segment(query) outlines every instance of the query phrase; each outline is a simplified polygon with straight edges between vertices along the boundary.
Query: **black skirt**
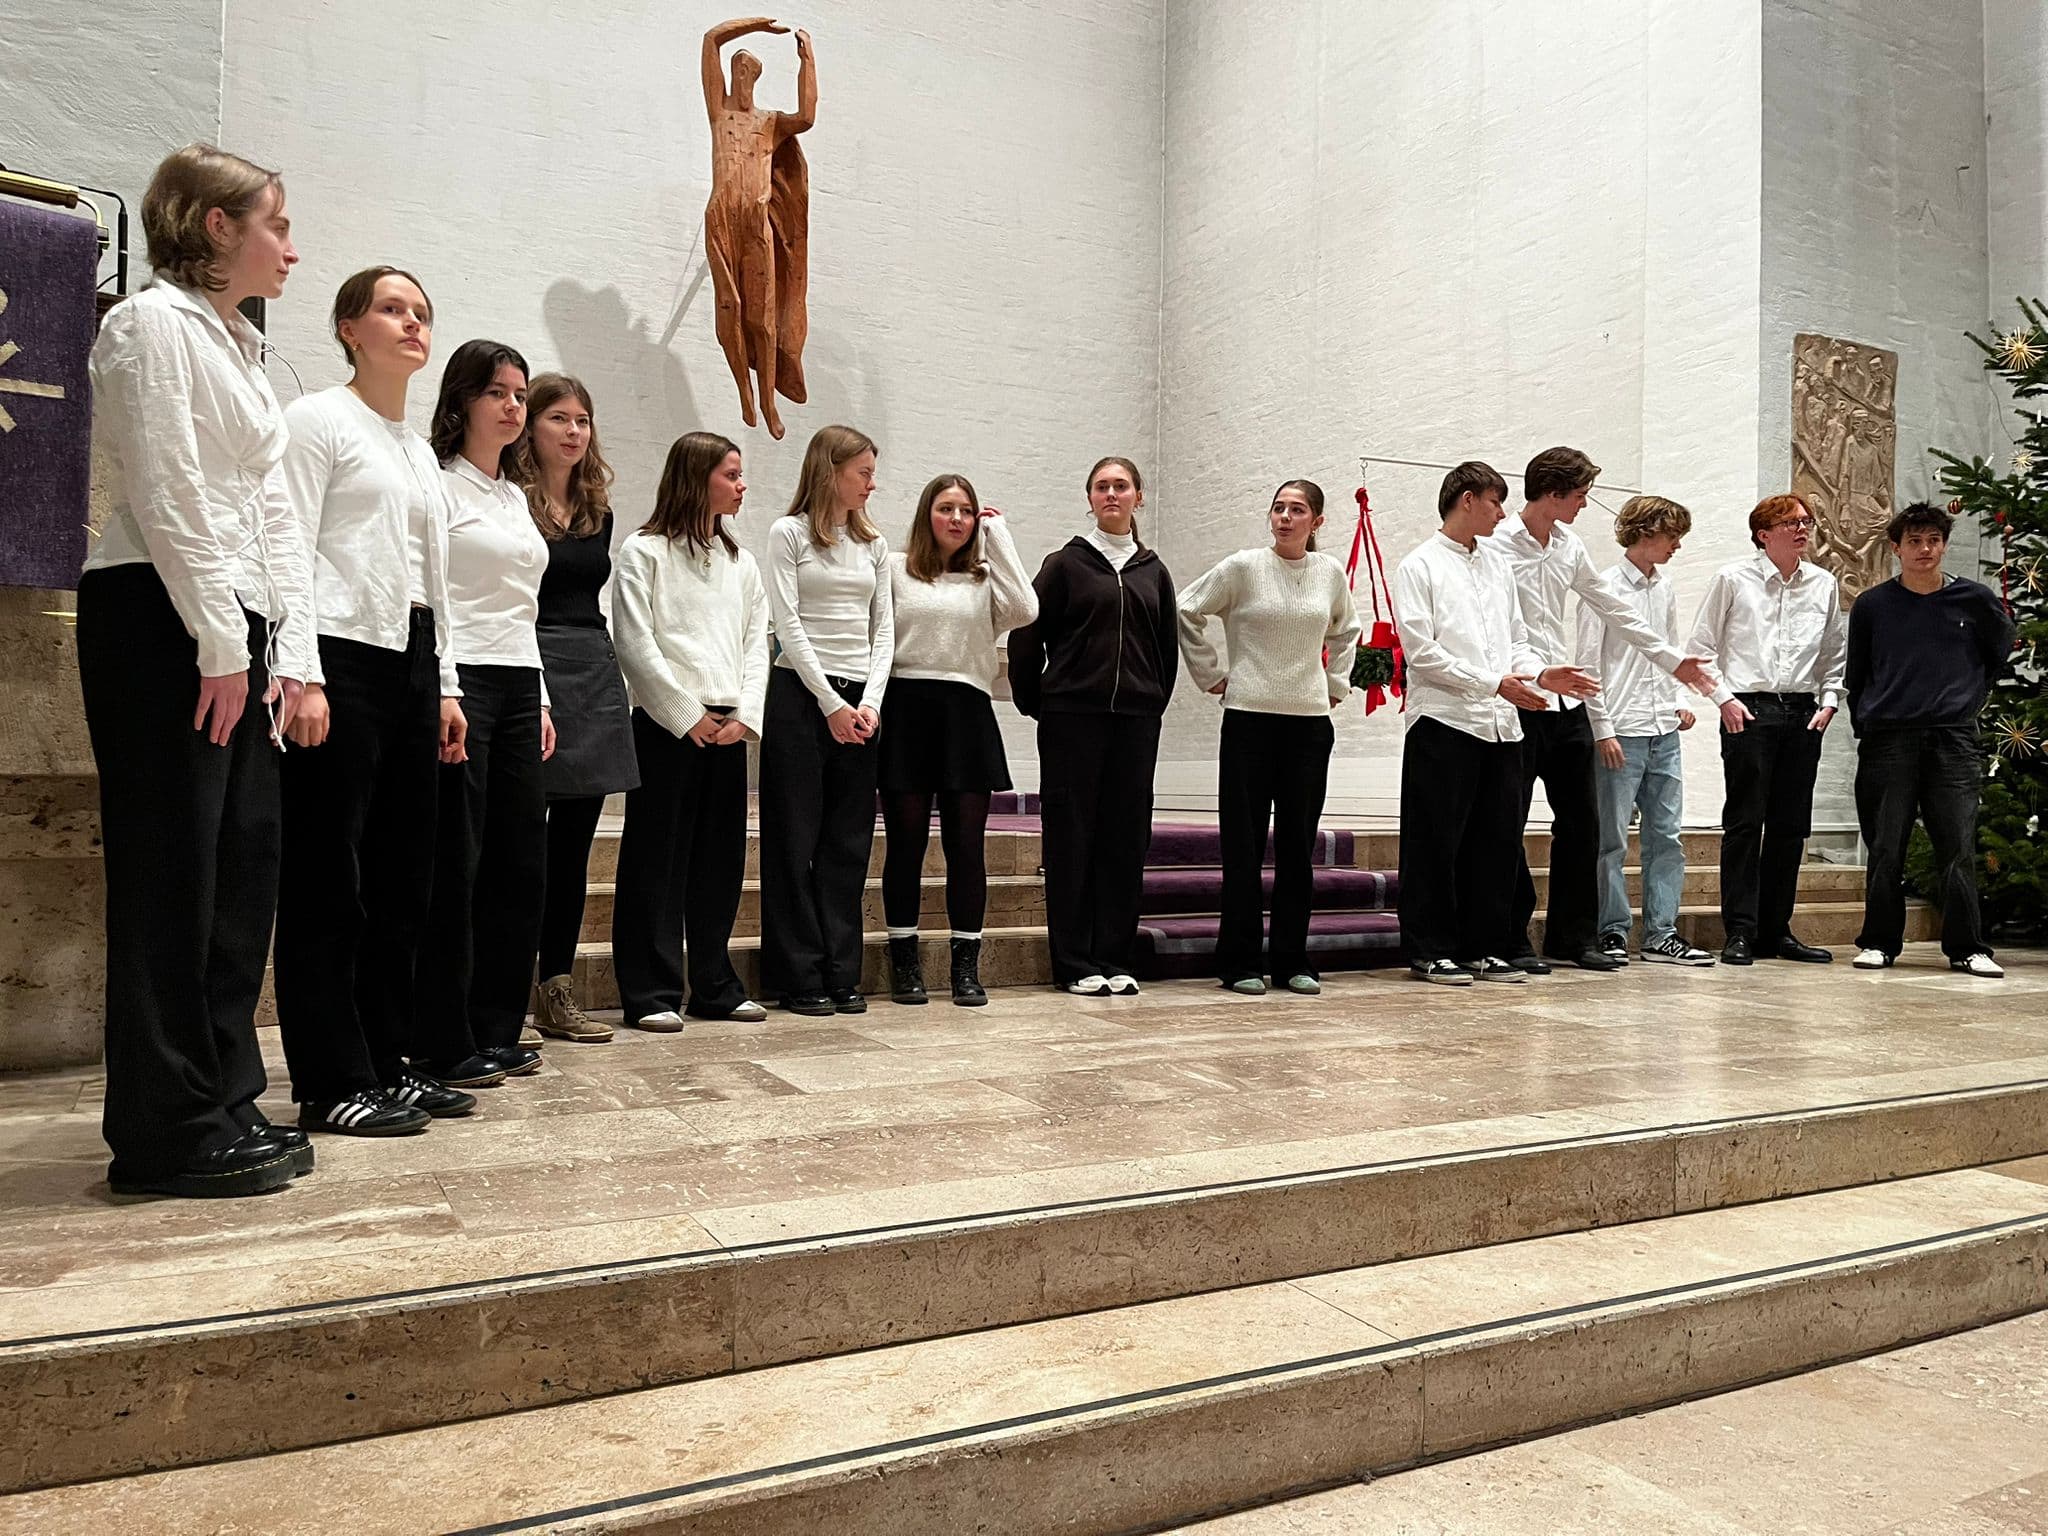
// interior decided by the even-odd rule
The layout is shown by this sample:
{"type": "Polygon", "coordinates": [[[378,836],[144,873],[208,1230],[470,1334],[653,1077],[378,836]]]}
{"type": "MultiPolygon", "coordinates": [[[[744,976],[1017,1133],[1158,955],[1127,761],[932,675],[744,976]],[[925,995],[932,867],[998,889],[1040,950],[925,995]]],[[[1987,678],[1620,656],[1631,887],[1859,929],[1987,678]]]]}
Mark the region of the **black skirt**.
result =
{"type": "Polygon", "coordinates": [[[892,678],[885,697],[877,743],[879,749],[878,784],[882,792],[989,792],[1009,789],[1012,783],[990,696],[969,684],[940,680],[892,678]]]}
{"type": "Polygon", "coordinates": [[[640,779],[626,689],[608,632],[603,627],[551,625],[536,628],[557,739],[556,753],[543,765],[543,786],[548,799],[566,799],[602,796],[638,788],[640,779]]]}

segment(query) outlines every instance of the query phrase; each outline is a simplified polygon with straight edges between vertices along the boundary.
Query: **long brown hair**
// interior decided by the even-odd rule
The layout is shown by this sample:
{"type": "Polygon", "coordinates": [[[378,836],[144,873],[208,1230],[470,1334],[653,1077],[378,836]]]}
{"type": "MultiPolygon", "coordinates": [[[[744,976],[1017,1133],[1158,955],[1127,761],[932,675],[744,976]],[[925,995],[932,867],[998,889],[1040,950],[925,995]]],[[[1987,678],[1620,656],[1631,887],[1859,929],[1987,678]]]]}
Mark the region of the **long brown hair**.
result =
{"type": "Polygon", "coordinates": [[[979,550],[981,504],[972,483],[963,475],[950,473],[938,475],[928,483],[921,494],[905,546],[905,566],[907,573],[919,581],[932,582],[942,573],[962,572],[971,574],[978,583],[987,579],[989,572],[979,550]],[[954,488],[965,493],[977,523],[974,532],[965,543],[949,555],[942,556],[931,525],[931,513],[938,496],[954,488]]]}
{"type": "MultiPolygon", "coordinates": [[[[1099,459],[1091,469],[1084,481],[1084,492],[1092,492],[1093,481],[1106,466],[1115,465],[1124,469],[1130,476],[1135,490],[1142,496],[1144,488],[1142,474],[1131,459],[1118,455],[1110,455],[1099,459]]],[[[1136,550],[1142,553],[1146,548],[1140,533],[1135,507],[1131,515],[1130,530],[1136,550]]]]}
{"type": "Polygon", "coordinates": [[[601,532],[612,511],[608,495],[615,474],[602,454],[593,403],[587,387],[576,377],[549,371],[532,377],[528,391],[528,429],[516,445],[510,475],[526,491],[531,515],[545,539],[589,538],[601,532]],[[533,424],[562,399],[573,396],[591,419],[588,445],[582,458],[571,470],[567,487],[569,517],[566,525],[558,523],[549,510],[541,469],[533,442],[533,424]]]}
{"type": "MultiPolygon", "coordinates": [[[[1320,518],[1324,516],[1324,493],[1317,483],[1307,479],[1297,478],[1282,483],[1274,492],[1268,508],[1277,503],[1281,493],[1289,489],[1299,490],[1309,504],[1313,517],[1320,518]]],[[[1317,549],[1315,534],[1312,530],[1306,542],[1306,549],[1313,552],[1317,549]]]]}
{"type": "Polygon", "coordinates": [[[680,436],[671,446],[660,480],[653,513],[639,531],[673,540],[681,539],[691,552],[709,552],[715,539],[730,557],[739,548],[720,520],[711,513],[707,481],[728,455],[740,452],[737,444],[716,433],[692,432],[680,436]]]}
{"type": "MultiPolygon", "coordinates": [[[[835,542],[833,494],[836,474],[845,464],[864,453],[879,452],[873,440],[855,428],[834,424],[817,429],[807,446],[797,486],[788,508],[788,515],[807,520],[813,542],[818,549],[828,548],[835,542]]],[[[844,525],[847,534],[861,543],[870,543],[880,535],[863,508],[853,508],[844,525]]]]}

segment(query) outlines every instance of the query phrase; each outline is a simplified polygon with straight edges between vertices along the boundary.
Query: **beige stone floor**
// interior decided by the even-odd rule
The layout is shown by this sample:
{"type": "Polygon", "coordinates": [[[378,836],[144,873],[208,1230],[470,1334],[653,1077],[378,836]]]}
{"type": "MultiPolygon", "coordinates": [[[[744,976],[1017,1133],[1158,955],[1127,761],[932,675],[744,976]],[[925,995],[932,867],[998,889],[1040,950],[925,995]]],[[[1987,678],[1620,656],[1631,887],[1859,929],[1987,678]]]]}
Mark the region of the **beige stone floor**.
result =
{"type": "MultiPolygon", "coordinates": [[[[1159,983],[1137,999],[1086,1001],[1034,989],[1000,990],[985,1010],[875,1005],[865,1016],[692,1027],[679,1037],[626,1034],[607,1046],[552,1045],[541,1073],[486,1092],[479,1115],[394,1142],[319,1137],[320,1170],[283,1193],[244,1202],[116,1202],[106,1192],[95,1072],[0,1077],[0,1339],[203,1316],[997,1210],[1670,1123],[2048,1077],[2048,954],[2012,954],[2003,983],[1951,976],[1934,946],[1915,946],[1892,973],[1766,964],[1747,972],[1635,966],[1615,978],[1568,971],[1520,988],[1428,989],[1393,971],[1335,975],[1321,999],[1241,999],[1203,982],[1159,983]]],[[[287,1119],[280,1065],[270,1113],[287,1119]]]]}
{"type": "Polygon", "coordinates": [[[1893,1353],[1417,1469],[1378,1480],[1177,1528],[1186,1536],[1646,1536],[2037,1536],[2048,1531],[2048,1312],[2036,1314],[1893,1353]]]}

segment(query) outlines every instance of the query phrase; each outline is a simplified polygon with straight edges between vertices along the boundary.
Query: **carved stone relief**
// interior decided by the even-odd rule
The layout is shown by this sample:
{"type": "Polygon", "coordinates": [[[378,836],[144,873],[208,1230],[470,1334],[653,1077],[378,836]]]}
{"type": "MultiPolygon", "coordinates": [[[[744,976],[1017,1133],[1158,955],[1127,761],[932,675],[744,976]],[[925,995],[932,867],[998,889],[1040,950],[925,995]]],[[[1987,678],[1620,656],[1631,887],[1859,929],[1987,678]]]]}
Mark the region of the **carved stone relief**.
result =
{"type": "Polygon", "coordinates": [[[1861,592],[1891,577],[1894,557],[1885,530],[1894,512],[1896,353],[1858,343],[1805,333],[1795,337],[1793,392],[1793,490],[1808,502],[1816,522],[1810,557],[1839,578],[1844,608],[1861,592]]]}

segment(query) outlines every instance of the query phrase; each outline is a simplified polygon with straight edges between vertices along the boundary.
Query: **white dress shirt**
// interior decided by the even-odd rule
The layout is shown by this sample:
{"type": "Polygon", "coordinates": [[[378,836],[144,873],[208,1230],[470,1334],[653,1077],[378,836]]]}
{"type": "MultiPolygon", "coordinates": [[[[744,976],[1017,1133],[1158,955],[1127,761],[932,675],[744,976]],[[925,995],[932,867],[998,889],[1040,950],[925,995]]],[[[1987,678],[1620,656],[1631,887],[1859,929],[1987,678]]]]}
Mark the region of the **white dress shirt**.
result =
{"type": "Polygon", "coordinates": [[[1847,626],[1835,576],[1816,565],[1801,561],[1788,580],[1762,551],[1724,566],[1711,581],[1695,620],[1688,650],[1705,658],[1721,682],[1712,696],[1717,706],[1742,693],[1801,693],[1817,695],[1819,708],[1838,708],[1845,675],[1847,626]]]}
{"type": "Polygon", "coordinates": [[[1479,538],[1471,550],[1438,531],[1397,566],[1392,591],[1408,680],[1407,709],[1409,720],[1432,719],[1489,742],[1519,742],[1523,737],[1517,708],[1497,693],[1501,680],[1512,673],[1532,676],[1551,663],[1531,648],[1521,614],[1513,568],[1504,554],[1489,547],[1489,538],[1479,538]]]}
{"type": "Polygon", "coordinates": [[[1298,561],[1288,561],[1270,547],[1241,551],[1225,558],[1177,594],[1179,642],[1191,679],[1205,691],[1228,681],[1222,703],[1226,709],[1296,716],[1322,716],[1349,694],[1360,625],[1343,567],[1329,555],[1311,551],[1298,561]],[[1208,633],[1208,619],[1221,619],[1228,659],[1221,658],[1208,633]]]}
{"type": "MultiPolygon", "coordinates": [[[[1677,729],[1681,687],[1603,618],[1591,603],[1582,604],[1578,617],[1578,664],[1600,680],[1601,694],[1584,702],[1593,739],[1661,736],[1677,729]]],[[[1676,601],[1673,583],[1655,567],[1647,576],[1626,558],[1597,579],[1604,592],[1627,606],[1636,622],[1661,636],[1670,637],[1676,629],[1676,601]]]]}
{"type": "Polygon", "coordinates": [[[1036,619],[1038,608],[1035,588],[1001,516],[981,521],[980,532],[987,577],[979,581],[969,572],[942,572],[930,582],[910,576],[902,551],[887,556],[892,593],[893,677],[958,682],[992,695],[999,666],[996,637],[1036,619]]]}
{"type": "Polygon", "coordinates": [[[292,438],[282,464],[287,487],[312,555],[318,633],[401,652],[407,647],[412,605],[422,603],[433,610],[443,696],[460,695],[449,624],[451,606],[447,585],[447,496],[439,466],[427,442],[406,423],[383,418],[345,386],[336,386],[296,399],[283,413],[292,438]]]}
{"type": "MultiPolygon", "coordinates": [[[[548,544],[533,520],[524,491],[502,476],[488,476],[460,453],[442,469],[449,500],[448,551],[449,626],[456,659],[460,664],[542,668],[535,630],[539,585],[548,561],[548,544]]],[[[544,708],[549,701],[543,677],[541,697],[544,708]]]]}
{"type": "Polygon", "coordinates": [[[767,597],[755,558],[744,549],[730,555],[720,546],[693,552],[683,541],[639,531],[622,544],[614,560],[612,635],[632,703],[668,732],[682,738],[714,706],[730,707],[750,738],[758,741],[762,727],[769,666],[767,597]]]}
{"type": "Polygon", "coordinates": [[[245,608],[278,624],[274,674],[302,681],[316,674],[312,585],[307,554],[278,467],[288,446],[283,417],[261,365],[262,338],[241,315],[225,323],[204,297],[161,278],[110,312],[90,353],[94,479],[108,500],[108,516],[84,563],[84,570],[152,563],[197,650],[198,671],[209,678],[245,672],[250,664],[245,608]]]}
{"type": "Polygon", "coordinates": [[[827,716],[850,704],[880,709],[893,659],[893,607],[886,540],[879,536],[863,544],[840,529],[832,544],[820,550],[813,541],[808,519],[785,515],[771,526],[766,555],[765,583],[778,650],[775,665],[795,670],[827,716]],[[833,677],[863,681],[863,696],[858,702],[842,699],[827,679],[833,677]]]}
{"type": "MultiPolygon", "coordinates": [[[[1505,520],[1492,538],[1513,566],[1520,593],[1523,617],[1531,646],[1543,657],[1574,655],[1577,644],[1568,604],[1573,593],[1665,672],[1674,672],[1685,658],[1671,646],[1668,636],[1642,624],[1631,607],[1604,587],[1581,538],[1567,523],[1554,523],[1548,544],[1538,542],[1519,514],[1505,520]]],[[[1546,693],[1545,709],[1575,709],[1583,701],[1546,693]]]]}

